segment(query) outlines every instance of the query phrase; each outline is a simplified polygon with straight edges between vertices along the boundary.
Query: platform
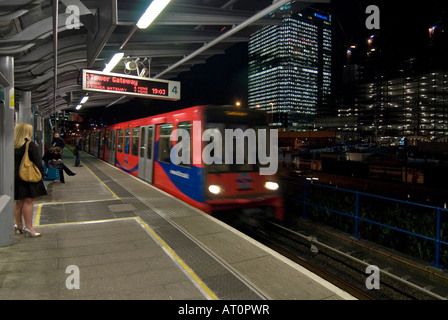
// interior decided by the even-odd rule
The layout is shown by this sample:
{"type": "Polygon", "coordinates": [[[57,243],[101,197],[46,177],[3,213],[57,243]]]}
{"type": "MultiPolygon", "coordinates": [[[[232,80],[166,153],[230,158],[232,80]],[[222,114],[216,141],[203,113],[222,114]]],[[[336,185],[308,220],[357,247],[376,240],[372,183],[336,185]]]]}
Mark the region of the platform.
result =
{"type": "Polygon", "coordinates": [[[66,150],[63,160],[77,175],[72,177],[66,176],[64,185],[58,181],[46,182],[49,195],[38,199],[35,206],[35,228],[43,235],[38,238],[25,238],[21,235],[16,235],[12,246],[0,248],[0,299],[105,299],[214,300],[331,300],[354,299],[350,295],[298,265],[223,223],[140,180],[83,152],[82,167],[74,167],[74,157],[66,150]],[[78,271],[72,271],[71,266],[75,266],[78,271]],[[79,289],[72,286],[79,283],[79,289]]]}

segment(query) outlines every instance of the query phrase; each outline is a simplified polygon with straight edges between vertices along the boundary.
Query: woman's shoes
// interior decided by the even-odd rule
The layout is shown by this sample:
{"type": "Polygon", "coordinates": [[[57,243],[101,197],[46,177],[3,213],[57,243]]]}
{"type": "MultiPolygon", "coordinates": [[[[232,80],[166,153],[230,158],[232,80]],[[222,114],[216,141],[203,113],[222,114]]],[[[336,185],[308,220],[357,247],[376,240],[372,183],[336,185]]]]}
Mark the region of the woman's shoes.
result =
{"type": "Polygon", "coordinates": [[[18,233],[22,234],[24,232],[22,232],[24,227],[18,227],[18,226],[16,223],[14,226],[14,234],[20,234],[18,233]]]}
{"type": "Polygon", "coordinates": [[[14,228],[14,233],[17,234],[25,234],[25,238],[27,235],[32,238],[36,237],[40,237],[41,235],[42,234],[37,232],[33,233],[27,228],[22,226],[23,227],[19,227],[16,223],[13,228],[14,228]]]}
{"type": "Polygon", "coordinates": [[[21,230],[25,232],[25,238],[27,235],[32,238],[36,237],[40,237],[41,235],[42,234],[37,232],[33,233],[27,228],[25,227],[21,230]]]}

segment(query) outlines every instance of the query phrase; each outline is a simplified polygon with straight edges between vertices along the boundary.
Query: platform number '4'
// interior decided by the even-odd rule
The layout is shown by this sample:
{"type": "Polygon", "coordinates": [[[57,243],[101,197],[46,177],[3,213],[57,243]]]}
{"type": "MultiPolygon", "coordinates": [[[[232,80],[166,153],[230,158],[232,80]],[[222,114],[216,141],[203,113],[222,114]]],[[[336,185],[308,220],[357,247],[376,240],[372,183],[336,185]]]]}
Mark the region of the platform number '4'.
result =
{"type": "Polygon", "coordinates": [[[176,86],[174,86],[172,90],[172,94],[173,92],[176,96],[178,93],[178,87],[176,86]]]}

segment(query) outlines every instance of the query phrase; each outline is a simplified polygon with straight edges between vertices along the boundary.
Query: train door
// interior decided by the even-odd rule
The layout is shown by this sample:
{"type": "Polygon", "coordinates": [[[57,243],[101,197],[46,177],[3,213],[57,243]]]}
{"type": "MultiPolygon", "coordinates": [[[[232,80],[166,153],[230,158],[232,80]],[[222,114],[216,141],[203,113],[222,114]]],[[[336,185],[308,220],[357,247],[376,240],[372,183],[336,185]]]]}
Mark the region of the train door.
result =
{"type": "Polygon", "coordinates": [[[99,145],[99,133],[97,132],[95,132],[91,134],[91,136],[90,151],[93,156],[98,157],[99,151],[98,153],[99,145]]]}
{"type": "Polygon", "coordinates": [[[104,160],[104,147],[105,149],[104,140],[104,133],[102,130],[100,133],[99,131],[98,144],[98,158],[102,160],[104,160]]]}
{"type": "Polygon", "coordinates": [[[147,126],[141,126],[140,139],[139,166],[138,174],[140,178],[151,183],[153,182],[153,172],[154,150],[154,143],[155,125],[151,125],[147,126]]]}
{"type": "Polygon", "coordinates": [[[109,159],[106,159],[110,164],[115,165],[116,147],[116,139],[117,130],[112,130],[111,132],[110,130],[108,142],[109,144],[109,159]]]}

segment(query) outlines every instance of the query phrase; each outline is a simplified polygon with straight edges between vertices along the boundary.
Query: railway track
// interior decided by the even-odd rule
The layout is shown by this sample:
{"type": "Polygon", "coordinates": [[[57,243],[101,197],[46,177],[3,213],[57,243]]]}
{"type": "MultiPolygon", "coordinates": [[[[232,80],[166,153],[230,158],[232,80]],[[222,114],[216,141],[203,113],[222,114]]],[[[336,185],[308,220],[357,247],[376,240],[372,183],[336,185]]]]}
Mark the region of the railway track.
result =
{"type": "MultiPolygon", "coordinates": [[[[245,232],[255,239],[291,260],[302,266],[328,281],[347,292],[356,298],[362,300],[374,300],[374,297],[361,290],[356,286],[342,279],[326,269],[313,262],[312,259],[304,257],[298,253],[298,247],[299,243],[286,243],[287,241],[271,238],[272,232],[266,233],[263,231],[250,230],[245,232]]],[[[316,249],[308,247],[308,248],[302,248],[302,250],[314,252],[316,249]]]]}
{"type": "Polygon", "coordinates": [[[295,262],[301,265],[349,293],[360,300],[447,300],[448,295],[440,295],[431,290],[431,286],[426,283],[418,284],[411,281],[410,276],[405,274],[401,276],[392,273],[388,267],[382,264],[375,269],[371,269],[376,265],[373,257],[361,258],[354,252],[347,252],[321,242],[315,237],[304,231],[295,231],[275,222],[264,221],[256,227],[249,227],[244,223],[230,223],[236,228],[295,262]]]}

